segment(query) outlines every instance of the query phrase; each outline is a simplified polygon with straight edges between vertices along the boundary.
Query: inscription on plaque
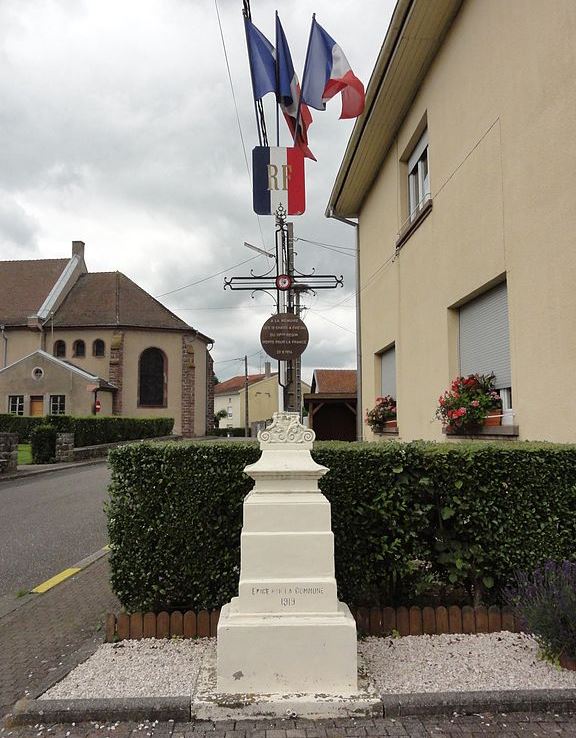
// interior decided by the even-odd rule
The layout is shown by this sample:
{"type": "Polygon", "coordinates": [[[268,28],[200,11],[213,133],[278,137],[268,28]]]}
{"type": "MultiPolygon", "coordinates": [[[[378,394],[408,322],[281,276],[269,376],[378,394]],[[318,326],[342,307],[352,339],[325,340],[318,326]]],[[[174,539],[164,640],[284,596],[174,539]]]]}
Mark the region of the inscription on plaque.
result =
{"type": "Polygon", "coordinates": [[[251,595],[256,598],[263,597],[273,597],[278,596],[281,607],[295,607],[297,599],[301,597],[320,596],[324,595],[324,586],[290,586],[268,587],[254,587],[251,588],[251,595]]]}
{"type": "Polygon", "coordinates": [[[297,315],[290,313],[280,313],[269,318],[262,327],[260,337],[262,347],[270,357],[279,360],[291,360],[299,357],[307,347],[309,338],[308,330],[305,324],[297,315]]]}

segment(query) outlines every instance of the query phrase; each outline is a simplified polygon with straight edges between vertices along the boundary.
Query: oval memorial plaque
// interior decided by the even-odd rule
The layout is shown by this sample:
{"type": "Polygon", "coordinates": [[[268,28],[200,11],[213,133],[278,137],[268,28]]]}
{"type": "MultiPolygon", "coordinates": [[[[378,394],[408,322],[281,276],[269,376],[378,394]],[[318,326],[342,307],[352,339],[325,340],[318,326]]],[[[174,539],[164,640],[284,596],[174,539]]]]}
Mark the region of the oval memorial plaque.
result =
{"type": "Polygon", "coordinates": [[[306,325],[297,315],[289,313],[280,313],[269,318],[262,327],[260,336],[261,344],[265,352],[272,358],[283,361],[298,358],[304,351],[308,345],[309,335],[306,325]]]}

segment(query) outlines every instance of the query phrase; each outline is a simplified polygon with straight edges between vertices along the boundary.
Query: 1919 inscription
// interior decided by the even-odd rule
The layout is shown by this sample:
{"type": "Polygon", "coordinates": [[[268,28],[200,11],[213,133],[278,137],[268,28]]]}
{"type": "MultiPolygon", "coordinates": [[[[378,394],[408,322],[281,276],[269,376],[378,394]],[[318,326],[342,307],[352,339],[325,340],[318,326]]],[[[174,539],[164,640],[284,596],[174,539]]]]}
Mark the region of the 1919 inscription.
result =
{"type": "Polygon", "coordinates": [[[287,608],[296,606],[296,597],[320,595],[324,595],[324,587],[320,586],[295,586],[291,587],[251,587],[251,595],[254,597],[262,597],[279,596],[280,605],[287,608]]]}

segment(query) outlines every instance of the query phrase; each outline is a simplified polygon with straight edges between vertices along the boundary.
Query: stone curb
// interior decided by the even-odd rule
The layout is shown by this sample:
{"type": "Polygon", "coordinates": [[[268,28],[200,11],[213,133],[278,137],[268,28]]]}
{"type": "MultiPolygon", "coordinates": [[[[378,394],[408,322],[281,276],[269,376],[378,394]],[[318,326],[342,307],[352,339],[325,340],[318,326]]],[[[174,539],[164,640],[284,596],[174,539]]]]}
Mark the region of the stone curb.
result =
{"type": "Polygon", "coordinates": [[[5,481],[22,479],[47,473],[51,473],[73,469],[80,467],[98,464],[107,463],[107,457],[103,457],[101,458],[61,464],[54,464],[47,468],[27,470],[9,474],[0,475],[0,483],[5,481]]]}
{"type": "Polygon", "coordinates": [[[576,689],[560,689],[514,690],[397,694],[393,695],[387,694],[381,696],[384,717],[424,716],[457,713],[499,712],[503,713],[518,712],[537,712],[548,711],[561,712],[576,711],[576,689]]]}
{"type": "Polygon", "coordinates": [[[191,713],[191,696],[180,697],[158,697],[99,699],[44,700],[32,699],[23,699],[16,703],[11,713],[4,720],[6,727],[44,723],[64,723],[94,721],[137,721],[148,720],[189,722],[191,713]]]}
{"type": "MultiPolygon", "coordinates": [[[[32,602],[38,601],[43,595],[35,592],[29,592],[29,593],[12,601],[5,602],[0,597],[0,623],[4,617],[10,614],[24,606],[32,602]]],[[[78,576],[93,563],[110,553],[106,546],[85,557],[70,567],[80,570],[72,576],[78,576]]]]}
{"type": "MultiPolygon", "coordinates": [[[[424,716],[461,714],[531,712],[576,712],[576,689],[544,689],[540,690],[522,690],[426,693],[395,695],[381,695],[380,706],[374,705],[373,718],[381,709],[383,718],[395,717],[424,716]]],[[[5,720],[6,727],[41,723],[63,723],[95,721],[136,721],[149,720],[191,722],[191,697],[182,697],[165,697],[51,700],[25,699],[18,702],[5,720]]],[[[258,720],[257,716],[251,715],[251,720],[258,720]]]]}

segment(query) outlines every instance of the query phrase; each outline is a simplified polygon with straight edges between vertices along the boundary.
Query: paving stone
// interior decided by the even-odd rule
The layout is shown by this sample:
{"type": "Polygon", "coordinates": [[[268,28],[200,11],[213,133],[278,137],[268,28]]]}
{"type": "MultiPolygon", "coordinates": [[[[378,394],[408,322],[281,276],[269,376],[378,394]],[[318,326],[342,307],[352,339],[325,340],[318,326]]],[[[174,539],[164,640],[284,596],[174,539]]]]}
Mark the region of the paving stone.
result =
{"type": "Polygon", "coordinates": [[[49,678],[65,674],[79,662],[75,655],[79,647],[93,640],[93,650],[103,641],[103,631],[102,626],[107,612],[118,610],[120,606],[110,587],[108,557],[104,556],[74,576],[45,593],[37,596],[17,609],[0,618],[0,652],[2,656],[2,668],[0,672],[0,716],[4,715],[14,703],[28,692],[32,694],[43,687],[49,678]]]}

